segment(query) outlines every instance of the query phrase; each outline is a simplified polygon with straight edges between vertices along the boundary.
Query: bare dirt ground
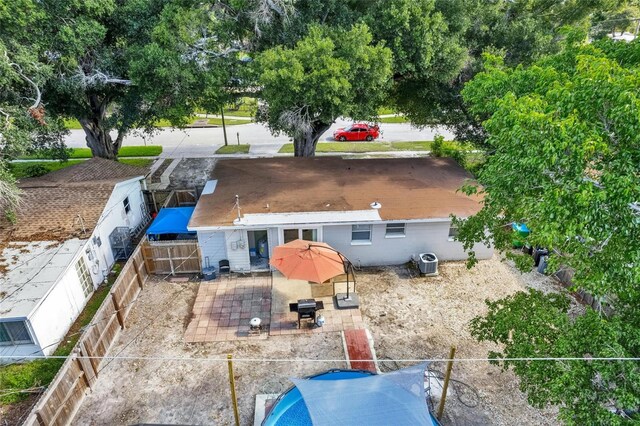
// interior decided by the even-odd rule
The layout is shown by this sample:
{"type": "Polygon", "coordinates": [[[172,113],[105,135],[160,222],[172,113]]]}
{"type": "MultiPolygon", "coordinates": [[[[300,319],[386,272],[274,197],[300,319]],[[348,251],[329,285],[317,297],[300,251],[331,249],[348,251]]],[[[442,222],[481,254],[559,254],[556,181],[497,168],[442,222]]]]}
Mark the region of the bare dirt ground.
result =
{"type": "MultiPolygon", "coordinates": [[[[450,346],[457,346],[456,358],[485,358],[489,351],[498,349],[494,345],[477,342],[468,332],[468,324],[471,319],[486,312],[485,299],[495,300],[529,287],[544,291],[562,291],[561,287],[552,279],[536,272],[521,274],[511,264],[502,262],[496,255],[493,259],[482,261],[469,271],[463,262],[446,262],[439,265],[439,277],[420,277],[415,269],[406,267],[390,267],[365,270],[358,275],[358,290],[363,318],[374,337],[375,347],[382,371],[405,366],[385,359],[412,359],[447,358],[450,346]]],[[[553,409],[537,410],[527,404],[525,396],[518,388],[516,375],[484,362],[461,362],[454,364],[452,378],[465,384],[454,383],[448,394],[444,421],[444,425],[554,425],[559,423],[556,419],[557,411],[553,409]]],[[[444,363],[432,363],[431,368],[442,373],[446,370],[444,363]]]]}
{"type": "MultiPolygon", "coordinates": [[[[146,286],[127,321],[128,326],[112,349],[110,355],[172,358],[172,360],[120,359],[112,361],[101,371],[97,385],[85,400],[74,421],[75,425],[105,425],[147,423],[207,425],[224,425],[233,424],[226,362],[214,361],[210,358],[224,359],[229,352],[236,358],[283,359],[298,358],[343,360],[344,354],[340,333],[272,336],[265,340],[185,344],[183,338],[197,290],[198,283],[169,283],[158,279],[146,286]]],[[[404,365],[388,360],[446,358],[451,345],[458,347],[457,358],[485,357],[493,345],[475,342],[467,330],[469,320],[487,311],[484,299],[497,299],[530,286],[547,291],[560,291],[561,287],[548,278],[534,272],[523,275],[496,257],[467,270],[463,262],[441,263],[439,277],[419,277],[407,267],[392,267],[362,270],[357,277],[364,324],[372,331],[382,372],[404,365]]],[[[445,411],[444,425],[558,425],[555,409],[537,410],[528,405],[515,376],[485,362],[455,363],[452,378],[465,383],[467,388],[456,382],[450,391],[445,411]]],[[[282,392],[291,385],[288,379],[346,366],[343,362],[252,362],[235,362],[235,372],[242,426],[252,424],[256,394],[282,392]]],[[[445,367],[434,362],[433,369],[443,372],[445,367]]]]}
{"type": "MultiPolygon", "coordinates": [[[[146,423],[205,425],[231,425],[234,421],[230,395],[226,357],[230,352],[236,358],[282,359],[286,358],[345,359],[340,332],[307,335],[273,336],[266,340],[185,344],[183,338],[198,287],[198,283],[171,283],[159,280],[145,286],[127,321],[127,326],[109,353],[113,356],[171,357],[175,360],[135,360],[119,359],[111,362],[100,372],[97,384],[85,400],[74,420],[74,425],[112,425],[146,423]],[[202,360],[185,360],[180,358],[207,358],[226,359],[222,362],[202,360]]],[[[279,362],[236,362],[234,366],[238,399],[242,425],[253,424],[255,394],[280,393],[290,386],[289,377],[301,377],[332,368],[346,368],[346,363],[309,362],[305,363],[279,362]]]]}

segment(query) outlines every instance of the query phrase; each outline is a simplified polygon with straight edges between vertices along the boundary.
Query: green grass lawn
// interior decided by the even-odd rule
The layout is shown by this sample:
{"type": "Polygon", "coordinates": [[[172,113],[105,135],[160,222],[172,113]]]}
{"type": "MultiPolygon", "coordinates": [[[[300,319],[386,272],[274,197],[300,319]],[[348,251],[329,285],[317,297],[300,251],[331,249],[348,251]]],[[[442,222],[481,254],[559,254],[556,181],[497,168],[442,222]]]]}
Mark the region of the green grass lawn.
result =
{"type": "MultiPolygon", "coordinates": [[[[10,163],[9,167],[11,172],[16,179],[22,179],[30,177],[41,176],[47,173],[51,172],[77,164],[85,160],[69,160],[65,162],[51,161],[16,162],[10,163]]],[[[151,165],[154,160],[150,159],[128,158],[123,159],[118,159],[119,162],[140,167],[147,167],[151,165]]]]}
{"type": "Polygon", "coordinates": [[[228,154],[249,153],[250,145],[246,144],[242,144],[240,145],[233,145],[223,146],[216,151],[216,154],[228,154]]]}
{"type": "Polygon", "coordinates": [[[396,112],[390,108],[386,107],[382,107],[378,109],[378,114],[381,115],[393,114],[396,112]]]}
{"type": "MultiPolygon", "coordinates": [[[[118,156],[121,157],[132,157],[157,156],[161,154],[163,150],[163,146],[151,145],[146,146],[129,146],[121,147],[118,156]]],[[[70,159],[92,158],[91,150],[88,148],[70,148],[70,159]]],[[[20,159],[51,159],[51,156],[45,151],[25,156],[21,156],[20,159]]]]}
{"type": "Polygon", "coordinates": [[[392,117],[382,117],[378,119],[379,123],[406,123],[409,121],[403,116],[394,116],[392,117]]]}
{"type": "Polygon", "coordinates": [[[82,127],[77,119],[65,119],[63,120],[66,128],[69,129],[82,129],[82,127]]]}
{"type": "MultiPolygon", "coordinates": [[[[346,152],[351,153],[401,151],[430,151],[432,141],[413,141],[411,142],[322,142],[317,145],[316,152],[324,153],[333,152],[346,152]]],[[[293,153],[294,149],[293,144],[286,144],[278,151],[281,153],[293,153]]]]}
{"type": "MultiPolygon", "coordinates": [[[[249,124],[253,121],[249,120],[244,120],[230,119],[225,117],[225,124],[226,126],[230,126],[244,124],[249,124]]],[[[222,126],[222,119],[220,118],[209,118],[208,120],[209,124],[215,125],[222,126]]]]}
{"type": "MultiPolygon", "coordinates": [[[[27,389],[33,387],[49,385],[66,359],[40,359],[29,362],[1,367],[2,389],[27,389]]],[[[79,316],[69,330],[65,338],[53,354],[57,356],[68,356],[76,344],[81,334],[81,328],[90,323],[103,301],[109,293],[114,277],[107,286],[101,287],[96,290],[79,316]]],[[[5,405],[21,401],[27,397],[28,393],[3,393],[0,397],[0,405],[5,405]]]]}

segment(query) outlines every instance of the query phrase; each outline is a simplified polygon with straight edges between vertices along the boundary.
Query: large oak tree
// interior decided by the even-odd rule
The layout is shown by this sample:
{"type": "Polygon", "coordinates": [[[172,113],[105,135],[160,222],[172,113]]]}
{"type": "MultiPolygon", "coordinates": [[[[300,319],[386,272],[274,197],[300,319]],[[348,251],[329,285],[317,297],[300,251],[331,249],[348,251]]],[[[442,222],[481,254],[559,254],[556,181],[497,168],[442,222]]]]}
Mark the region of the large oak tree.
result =
{"type": "Polygon", "coordinates": [[[358,24],[348,30],[316,26],[311,27],[308,34],[291,48],[275,47],[262,53],[257,62],[262,98],[266,100],[266,105],[259,111],[258,119],[264,122],[275,132],[284,132],[294,139],[295,156],[313,156],[319,138],[339,116],[347,116],[357,120],[371,120],[377,116],[377,108],[385,99],[391,75],[391,53],[387,48],[372,43],[372,36],[366,24],[358,24]]]}

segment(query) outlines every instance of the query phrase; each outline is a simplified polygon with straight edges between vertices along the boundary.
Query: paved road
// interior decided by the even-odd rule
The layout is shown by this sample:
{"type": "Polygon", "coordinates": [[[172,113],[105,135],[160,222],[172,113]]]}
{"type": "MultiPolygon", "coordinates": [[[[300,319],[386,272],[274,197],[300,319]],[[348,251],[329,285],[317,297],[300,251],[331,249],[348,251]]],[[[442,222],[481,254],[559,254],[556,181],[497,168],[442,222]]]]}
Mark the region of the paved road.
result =
{"type": "MultiPolygon", "coordinates": [[[[132,134],[125,138],[123,145],[161,145],[165,148],[161,157],[200,157],[212,155],[216,149],[224,144],[223,132],[222,128],[190,129],[181,130],[168,128],[159,130],[154,135],[144,137],[139,134],[132,134]]],[[[276,152],[282,144],[289,143],[290,139],[286,136],[273,136],[266,127],[260,124],[253,123],[226,127],[229,144],[236,144],[239,137],[241,144],[252,144],[251,153],[263,155],[276,152]]],[[[442,134],[447,139],[453,139],[453,134],[444,128],[427,128],[420,130],[408,124],[396,123],[383,124],[380,125],[383,135],[380,141],[407,141],[432,140],[436,133],[442,134]]],[[[65,139],[68,147],[86,147],[84,131],[80,130],[71,130],[71,134],[65,139]]],[[[331,135],[335,129],[349,125],[349,121],[339,120],[321,137],[320,141],[332,141],[331,135]]]]}

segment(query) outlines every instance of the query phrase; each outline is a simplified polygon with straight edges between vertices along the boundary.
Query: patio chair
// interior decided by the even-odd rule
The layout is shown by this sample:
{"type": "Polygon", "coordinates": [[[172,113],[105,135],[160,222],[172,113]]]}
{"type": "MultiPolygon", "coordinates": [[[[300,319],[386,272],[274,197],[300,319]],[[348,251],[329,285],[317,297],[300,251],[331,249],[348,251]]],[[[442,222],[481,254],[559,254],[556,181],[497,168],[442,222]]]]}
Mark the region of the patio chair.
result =
{"type": "Polygon", "coordinates": [[[230,264],[228,260],[226,259],[224,259],[219,261],[219,273],[222,274],[229,274],[230,272],[230,264]]]}

